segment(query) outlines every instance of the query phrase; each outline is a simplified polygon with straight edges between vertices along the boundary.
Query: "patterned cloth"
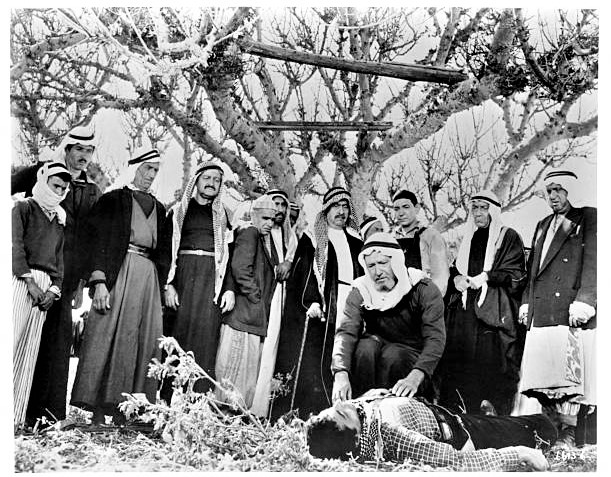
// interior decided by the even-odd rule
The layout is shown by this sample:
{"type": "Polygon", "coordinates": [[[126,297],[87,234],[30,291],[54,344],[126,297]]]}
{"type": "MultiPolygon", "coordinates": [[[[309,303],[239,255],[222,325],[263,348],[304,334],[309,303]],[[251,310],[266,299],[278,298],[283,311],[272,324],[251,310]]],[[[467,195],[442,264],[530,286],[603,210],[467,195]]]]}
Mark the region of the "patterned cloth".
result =
{"type": "MultiPolygon", "coordinates": [[[[33,306],[33,301],[28,292],[27,286],[25,281],[13,276],[12,284],[13,294],[13,327],[14,339],[13,353],[14,417],[15,428],[24,422],[39,348],[42,329],[47,312],[42,310],[37,306],[33,306]]],[[[31,273],[36,284],[43,290],[47,290],[51,283],[50,276],[41,270],[32,269],[31,273]]]]}
{"type": "Polygon", "coordinates": [[[439,442],[441,435],[438,424],[433,413],[426,404],[416,399],[395,397],[371,401],[355,401],[361,419],[360,458],[366,461],[387,460],[397,462],[403,462],[407,459],[430,465],[450,468],[455,471],[512,471],[521,469],[517,451],[511,448],[498,449],[485,449],[470,451],[458,451],[448,443],[439,442]]]}
{"type": "MultiPolygon", "coordinates": [[[[233,235],[229,224],[227,212],[222,202],[226,187],[222,184],[218,193],[212,203],[215,263],[216,264],[215,273],[215,294],[214,296],[215,304],[218,300],[223,284],[229,258],[228,245],[233,239],[233,235]]],[[[188,183],[181,199],[173,208],[173,215],[172,258],[170,264],[170,268],[166,282],[168,284],[172,282],[176,273],[177,258],[179,249],[183,223],[191,200],[195,194],[197,181],[203,170],[201,167],[200,171],[191,178],[188,183]]]]}
{"type": "MultiPolygon", "coordinates": [[[[328,258],[328,224],[326,214],[329,208],[342,200],[348,201],[350,211],[346,225],[344,230],[349,233],[360,239],[360,230],[356,216],[350,193],[342,188],[336,187],[328,191],[323,202],[323,209],[317,214],[314,225],[315,253],[314,271],[316,276],[319,290],[321,297],[324,297],[326,269],[328,258]]],[[[323,302],[323,308],[326,306],[323,302]]]]}

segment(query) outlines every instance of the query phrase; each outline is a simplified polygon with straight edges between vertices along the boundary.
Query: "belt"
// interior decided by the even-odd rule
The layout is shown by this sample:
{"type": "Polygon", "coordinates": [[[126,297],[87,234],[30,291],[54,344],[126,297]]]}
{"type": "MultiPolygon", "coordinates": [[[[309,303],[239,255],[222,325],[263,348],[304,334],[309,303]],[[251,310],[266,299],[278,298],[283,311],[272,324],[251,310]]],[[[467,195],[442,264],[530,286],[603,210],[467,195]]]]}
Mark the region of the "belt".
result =
{"type": "Polygon", "coordinates": [[[210,251],[198,250],[179,250],[178,253],[180,255],[188,255],[207,256],[214,257],[215,253],[210,251]]]}
{"type": "Polygon", "coordinates": [[[146,258],[150,258],[152,249],[147,247],[140,246],[135,244],[130,243],[129,242],[127,252],[132,253],[142,256],[146,258]]]}
{"type": "Polygon", "coordinates": [[[458,450],[473,450],[474,446],[470,436],[459,416],[452,413],[443,407],[438,405],[433,404],[421,399],[432,412],[439,426],[442,441],[451,445],[458,450]]]}

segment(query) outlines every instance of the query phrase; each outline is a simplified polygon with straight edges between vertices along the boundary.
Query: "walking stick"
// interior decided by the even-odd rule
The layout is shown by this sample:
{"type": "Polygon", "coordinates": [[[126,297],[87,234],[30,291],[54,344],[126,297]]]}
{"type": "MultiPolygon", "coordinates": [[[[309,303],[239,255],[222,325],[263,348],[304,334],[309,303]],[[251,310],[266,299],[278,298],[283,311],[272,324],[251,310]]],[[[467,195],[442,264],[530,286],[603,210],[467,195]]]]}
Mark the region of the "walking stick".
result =
{"type": "Polygon", "coordinates": [[[307,332],[310,318],[306,311],[306,317],[304,325],[304,328],[297,366],[295,379],[290,403],[290,407],[289,411],[293,411],[294,402],[297,388],[299,379],[301,365],[307,336],[307,332]]]}

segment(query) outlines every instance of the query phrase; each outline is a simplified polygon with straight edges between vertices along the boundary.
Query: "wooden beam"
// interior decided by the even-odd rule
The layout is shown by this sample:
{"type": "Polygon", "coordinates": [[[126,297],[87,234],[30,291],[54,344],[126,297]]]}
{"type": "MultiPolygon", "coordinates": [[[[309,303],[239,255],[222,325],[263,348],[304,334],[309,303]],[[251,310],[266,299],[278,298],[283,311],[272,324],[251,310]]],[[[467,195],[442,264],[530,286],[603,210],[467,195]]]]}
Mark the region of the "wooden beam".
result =
{"type": "Polygon", "coordinates": [[[349,121],[316,121],[312,122],[296,121],[262,121],[253,123],[260,129],[268,130],[307,131],[318,131],[322,130],[341,131],[363,130],[376,131],[384,131],[389,129],[393,126],[392,122],[371,121],[367,122],[349,121]]]}
{"type": "Polygon", "coordinates": [[[412,81],[422,81],[446,84],[454,84],[465,80],[469,77],[461,71],[443,67],[423,65],[365,61],[353,60],[287,49],[261,43],[248,38],[243,38],[238,41],[244,52],[258,56],[311,65],[327,68],[367,74],[378,76],[383,76],[412,81]]]}

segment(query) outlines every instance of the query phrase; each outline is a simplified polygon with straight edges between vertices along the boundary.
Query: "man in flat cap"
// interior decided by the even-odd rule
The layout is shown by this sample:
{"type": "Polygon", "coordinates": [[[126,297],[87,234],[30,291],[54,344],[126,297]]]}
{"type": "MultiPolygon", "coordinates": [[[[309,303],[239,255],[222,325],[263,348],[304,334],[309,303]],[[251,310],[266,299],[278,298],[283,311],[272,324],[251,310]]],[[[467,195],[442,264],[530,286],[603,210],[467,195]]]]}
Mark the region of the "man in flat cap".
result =
{"type": "Polygon", "coordinates": [[[407,267],[413,267],[423,270],[440,290],[441,294],[445,296],[449,275],[449,264],[446,244],[439,232],[432,227],[426,227],[422,225],[418,217],[421,210],[421,207],[415,194],[411,191],[401,190],[393,196],[392,201],[395,220],[398,224],[395,230],[395,235],[405,254],[405,263],[407,267]]]}
{"type": "Polygon", "coordinates": [[[122,176],[116,184],[124,186],[105,193],[94,207],[90,221],[92,232],[89,290],[92,295],[92,308],[89,315],[71,398],[71,404],[93,412],[93,424],[103,424],[106,415],[112,415],[115,424],[122,424],[125,419],[116,406],[125,399],[121,393],[144,393],[150,402],[155,402],[157,387],[156,380],[147,377],[148,366],[152,358],[160,358],[157,340],[162,334],[162,317],[160,283],[165,283],[165,277],[160,277],[156,266],[159,259],[157,247],[166,216],[164,206],[150,193],[160,167],[160,154],[156,149],[145,147],[135,152],[122,176]]]}
{"type": "Polygon", "coordinates": [[[62,163],[46,162],[37,172],[38,179],[33,188],[32,197],[15,202],[12,212],[13,329],[14,335],[13,357],[14,421],[16,429],[24,423],[43,326],[48,310],[61,297],[64,267],[63,260],[64,228],[66,221],[66,213],[59,204],[65,199],[71,175],[62,163]]]}
{"type": "MultiPolygon", "coordinates": [[[[89,254],[89,239],[86,234],[86,222],[90,216],[92,208],[102,194],[98,186],[87,177],[87,168],[91,161],[96,143],[93,130],[87,127],[78,126],[72,129],[67,133],[53,155],[52,160],[63,164],[68,170],[71,177],[67,195],[60,204],[66,215],[63,252],[64,272],[62,296],[49,309],[42,329],[41,342],[27,413],[27,421],[29,425],[34,425],[37,419],[43,416],[49,420],[62,420],[66,418],[70,349],[72,341],[72,309],[81,307],[83,289],[86,280],[85,271],[89,254]]],[[[38,172],[45,162],[40,162],[35,165],[19,169],[11,176],[11,194],[25,192],[26,197],[31,196],[38,172]]]]}
{"type": "Polygon", "coordinates": [[[276,366],[276,373],[293,377],[288,383],[291,391],[285,396],[278,397],[274,403],[273,413],[275,417],[296,409],[303,418],[312,412],[317,412],[331,404],[332,384],[333,380],[330,369],[333,339],[338,321],[342,319],[344,306],[354,278],[363,274],[357,259],[362,243],[359,234],[358,224],[349,192],[341,187],[332,187],[324,196],[322,209],[316,217],[313,238],[304,233],[300,240],[287,286],[287,297],[276,366]]]}
{"type": "Polygon", "coordinates": [[[525,332],[518,322],[518,310],[522,292],[526,282],[526,262],[523,244],[520,236],[515,230],[503,225],[501,217],[501,205],[496,195],[491,191],[483,190],[472,196],[470,202],[470,212],[455,263],[451,270],[451,278],[448,291],[447,320],[447,342],[440,368],[441,387],[440,404],[456,412],[463,408],[469,413],[510,414],[517,389],[525,332]]]}
{"type": "Polygon", "coordinates": [[[438,290],[421,270],[405,266],[403,253],[397,241],[389,234],[381,232],[370,235],[357,258],[366,273],[355,280],[345,305],[345,316],[338,325],[335,335],[331,368],[334,376],[333,401],[351,399],[375,388],[388,388],[397,396],[423,396],[432,401],[435,397],[432,377],[443,352],[445,341],[444,310],[443,298],[438,290]]]}
{"type": "Polygon", "coordinates": [[[567,170],[553,170],[546,175],[543,182],[546,198],[553,212],[538,223],[534,234],[528,266],[529,280],[523,295],[520,317],[528,329],[524,351],[520,391],[527,396],[537,398],[548,412],[557,420],[560,431],[560,441],[569,446],[595,442],[596,374],[597,241],[597,209],[592,207],[580,207],[584,184],[580,184],[575,173],[567,170]],[[576,427],[585,431],[576,436],[576,427]]]}
{"type": "MultiPolygon", "coordinates": [[[[228,244],[233,241],[230,216],[222,201],[224,193],[223,177],[224,173],[220,163],[208,161],[200,165],[188,183],[180,201],[170,209],[160,245],[163,265],[169,267],[164,288],[164,305],[175,313],[167,333],[175,338],[185,351],[192,351],[197,364],[214,379],[215,362],[221,323],[221,315],[232,310],[235,302],[231,281],[226,275],[229,258],[228,244]]],[[[212,381],[200,380],[195,385],[195,392],[205,392],[212,388],[212,381]]],[[[164,392],[164,399],[169,400],[171,395],[164,392]]]]}
{"type": "Polygon", "coordinates": [[[271,240],[270,234],[276,213],[276,205],[270,196],[264,194],[253,202],[251,219],[253,224],[237,228],[231,262],[231,270],[235,286],[235,307],[223,317],[216,360],[216,377],[224,389],[217,388],[216,392],[219,399],[231,402],[230,396],[225,393],[225,385],[230,383],[237,392],[237,398],[241,405],[249,409],[253,405],[261,362],[262,353],[267,335],[271,303],[276,286],[275,267],[279,264],[279,259],[271,240]]]}

